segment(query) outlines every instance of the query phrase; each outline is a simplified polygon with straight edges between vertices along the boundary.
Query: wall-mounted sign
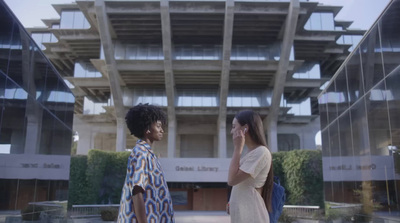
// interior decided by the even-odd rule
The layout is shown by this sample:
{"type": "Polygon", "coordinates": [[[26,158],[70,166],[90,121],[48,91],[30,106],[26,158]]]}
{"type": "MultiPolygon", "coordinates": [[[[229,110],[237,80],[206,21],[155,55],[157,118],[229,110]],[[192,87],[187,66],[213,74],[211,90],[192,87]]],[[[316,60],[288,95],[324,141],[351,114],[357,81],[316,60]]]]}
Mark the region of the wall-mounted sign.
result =
{"type": "Polygon", "coordinates": [[[393,156],[356,156],[334,157],[322,157],[323,165],[323,176],[325,182],[336,181],[362,181],[377,180],[381,181],[388,180],[400,179],[400,174],[395,173],[393,156]]]}
{"type": "Polygon", "coordinates": [[[166,177],[167,182],[227,182],[227,177],[229,168],[230,160],[232,159],[220,158],[161,158],[160,161],[166,177]]]}
{"type": "Polygon", "coordinates": [[[5,154],[0,156],[0,178],[7,179],[33,179],[56,180],[69,180],[70,156],[54,155],[43,155],[13,154],[5,154]]]}

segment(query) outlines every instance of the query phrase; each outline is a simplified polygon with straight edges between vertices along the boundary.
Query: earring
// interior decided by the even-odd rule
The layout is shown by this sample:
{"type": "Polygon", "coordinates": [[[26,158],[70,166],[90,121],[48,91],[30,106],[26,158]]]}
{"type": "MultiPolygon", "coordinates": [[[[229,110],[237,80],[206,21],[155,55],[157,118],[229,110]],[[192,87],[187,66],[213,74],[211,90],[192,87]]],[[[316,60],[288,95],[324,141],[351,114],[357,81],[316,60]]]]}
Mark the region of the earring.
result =
{"type": "Polygon", "coordinates": [[[148,134],[151,132],[148,130],[145,132],[148,134]]]}

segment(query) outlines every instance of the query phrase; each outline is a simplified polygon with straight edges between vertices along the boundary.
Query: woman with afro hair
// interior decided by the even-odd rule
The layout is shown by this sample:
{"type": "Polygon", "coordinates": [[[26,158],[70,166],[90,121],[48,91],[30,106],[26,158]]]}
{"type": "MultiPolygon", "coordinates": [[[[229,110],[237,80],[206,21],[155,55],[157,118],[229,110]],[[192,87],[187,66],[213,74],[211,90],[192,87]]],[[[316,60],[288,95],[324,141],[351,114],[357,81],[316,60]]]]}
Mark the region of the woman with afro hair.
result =
{"type": "Polygon", "coordinates": [[[166,114],[158,107],[147,104],[139,104],[128,111],[125,118],[126,124],[132,135],[136,136],[138,139],[128,160],[126,177],[122,192],[118,218],[118,222],[134,222],[143,223],[152,222],[157,223],[162,222],[167,223],[174,222],[174,215],[171,197],[169,191],[160,163],[158,159],[151,148],[154,141],[160,141],[163,136],[163,128],[166,123],[166,114]]]}

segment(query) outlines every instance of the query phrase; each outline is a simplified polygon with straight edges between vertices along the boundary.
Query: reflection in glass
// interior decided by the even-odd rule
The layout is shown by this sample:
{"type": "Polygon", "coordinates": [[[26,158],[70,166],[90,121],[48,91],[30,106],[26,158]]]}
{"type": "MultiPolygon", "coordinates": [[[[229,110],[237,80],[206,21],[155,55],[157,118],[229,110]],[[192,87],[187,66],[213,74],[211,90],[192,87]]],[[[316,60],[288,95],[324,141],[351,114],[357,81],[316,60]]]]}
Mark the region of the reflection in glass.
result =
{"type": "Polygon", "coordinates": [[[383,73],[382,58],[378,28],[377,24],[371,29],[369,34],[363,41],[360,46],[361,55],[363,71],[364,87],[365,91],[368,91],[382,79],[384,75],[383,73]]]}
{"type": "Polygon", "coordinates": [[[353,135],[353,145],[355,155],[358,156],[368,155],[370,154],[369,145],[369,138],[367,118],[365,103],[365,98],[363,98],[357,102],[350,110],[351,114],[352,127],[353,135]]]}
{"type": "Polygon", "coordinates": [[[320,118],[321,129],[323,129],[327,126],[328,122],[327,104],[327,94],[322,94],[318,99],[319,106],[320,118]]]}
{"type": "Polygon", "coordinates": [[[326,92],[327,102],[328,120],[330,123],[336,119],[338,115],[337,112],[337,105],[340,101],[341,98],[343,98],[341,93],[338,94],[336,91],[335,86],[335,82],[332,82],[330,86],[328,88],[326,92]]]}
{"type": "Polygon", "coordinates": [[[368,117],[369,138],[371,154],[374,155],[389,155],[389,151],[387,146],[391,144],[388,113],[386,98],[385,93],[385,82],[380,82],[371,92],[366,95],[366,105],[368,117]]]}
{"type": "Polygon", "coordinates": [[[347,67],[346,68],[348,83],[349,98],[350,106],[362,96],[364,95],[364,87],[361,68],[361,63],[360,58],[359,49],[357,49],[348,61],[345,67],[347,67]]]}
{"type": "Polygon", "coordinates": [[[336,43],[342,45],[349,45],[349,47],[348,51],[351,52],[352,52],[357,45],[361,40],[362,39],[362,35],[342,35],[337,39],[336,43]]]}
{"type": "Polygon", "coordinates": [[[347,82],[347,78],[346,74],[345,69],[342,69],[339,73],[334,81],[335,83],[336,89],[335,94],[337,99],[337,103],[338,115],[340,116],[344,111],[348,109],[349,105],[348,92],[347,86],[348,86],[347,82]]]}
{"type": "Polygon", "coordinates": [[[350,117],[350,114],[347,110],[340,118],[339,116],[339,121],[340,133],[339,131],[340,137],[340,155],[343,156],[354,156],[352,132],[352,129],[350,117]]]}

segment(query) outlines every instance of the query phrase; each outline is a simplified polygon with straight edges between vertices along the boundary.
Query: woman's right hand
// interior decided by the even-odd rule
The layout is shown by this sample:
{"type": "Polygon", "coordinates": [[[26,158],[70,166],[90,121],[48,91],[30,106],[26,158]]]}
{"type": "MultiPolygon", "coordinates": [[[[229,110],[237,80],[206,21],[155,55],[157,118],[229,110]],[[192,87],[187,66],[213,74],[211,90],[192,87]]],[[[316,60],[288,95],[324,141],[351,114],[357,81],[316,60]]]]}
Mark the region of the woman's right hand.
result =
{"type": "Polygon", "coordinates": [[[241,129],[237,129],[239,130],[234,131],[232,135],[233,142],[235,150],[238,149],[239,149],[240,154],[242,152],[245,142],[245,138],[244,133],[241,129]]]}

